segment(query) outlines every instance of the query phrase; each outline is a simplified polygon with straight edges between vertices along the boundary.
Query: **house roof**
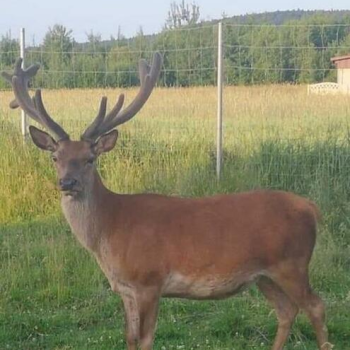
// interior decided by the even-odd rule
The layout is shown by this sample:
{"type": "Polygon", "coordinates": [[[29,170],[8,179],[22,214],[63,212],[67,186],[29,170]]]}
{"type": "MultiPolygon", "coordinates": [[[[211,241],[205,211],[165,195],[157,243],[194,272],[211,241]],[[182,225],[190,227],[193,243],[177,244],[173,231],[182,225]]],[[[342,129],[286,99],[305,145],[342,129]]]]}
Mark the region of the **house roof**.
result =
{"type": "Polygon", "coordinates": [[[340,61],[346,60],[350,60],[350,54],[342,56],[339,56],[331,58],[331,61],[334,63],[340,61]]]}

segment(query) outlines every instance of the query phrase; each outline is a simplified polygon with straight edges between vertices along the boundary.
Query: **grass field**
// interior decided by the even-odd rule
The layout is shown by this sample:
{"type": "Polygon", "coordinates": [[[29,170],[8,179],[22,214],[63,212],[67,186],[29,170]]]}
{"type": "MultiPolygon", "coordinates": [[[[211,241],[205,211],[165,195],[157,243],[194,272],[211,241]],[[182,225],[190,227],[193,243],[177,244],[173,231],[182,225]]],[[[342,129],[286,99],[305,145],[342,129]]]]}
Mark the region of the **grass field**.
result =
{"type": "MultiPolygon", "coordinates": [[[[259,86],[225,88],[224,169],[222,180],[218,183],[215,178],[216,92],[214,88],[158,89],[142,112],[129,124],[121,127],[117,149],[100,159],[99,169],[109,188],[122,193],[153,192],[185,196],[198,196],[241,191],[258,188],[275,188],[293,191],[314,200],[322,210],[323,216],[311,269],[312,285],[327,303],[330,340],[338,350],[350,350],[350,96],[306,96],[306,88],[295,86],[259,86]]],[[[12,94],[0,91],[0,349],[26,350],[35,349],[102,349],[124,349],[123,314],[119,297],[112,294],[108,284],[94,261],[75,241],[61,214],[58,193],[55,187],[55,174],[48,154],[41,152],[29,142],[24,143],[19,134],[18,112],[9,111],[7,106],[12,94]]],[[[252,288],[239,296],[225,301],[207,302],[182,301],[169,299],[162,302],[155,345],[156,350],[181,349],[208,349],[223,350],[270,349],[274,337],[276,322],[274,314],[256,289],[252,288]]],[[[49,111],[76,138],[96,113],[100,96],[105,93],[113,103],[119,91],[113,90],[44,91],[44,98],[49,111]]],[[[316,350],[314,334],[306,318],[302,315],[298,318],[286,349],[316,350]]],[[[136,91],[131,89],[126,95],[129,101],[136,91]]]]}

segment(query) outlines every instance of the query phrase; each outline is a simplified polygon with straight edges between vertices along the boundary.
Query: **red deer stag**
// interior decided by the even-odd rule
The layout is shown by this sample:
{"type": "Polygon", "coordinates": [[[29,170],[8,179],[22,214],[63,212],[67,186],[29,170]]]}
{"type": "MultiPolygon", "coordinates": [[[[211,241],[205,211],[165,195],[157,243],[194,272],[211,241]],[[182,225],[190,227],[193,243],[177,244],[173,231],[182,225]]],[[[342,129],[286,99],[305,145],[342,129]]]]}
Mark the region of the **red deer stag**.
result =
{"type": "Polygon", "coordinates": [[[143,350],[152,350],[160,297],[199,299],[219,299],[231,296],[254,282],[275,309],[279,327],[272,350],[281,350],[287,339],[294,320],[299,310],[303,310],[309,318],[315,330],[319,349],[330,350],[326,332],[324,303],[312,290],[309,284],[308,267],[315,244],[318,212],[316,206],[311,202],[293,194],[280,191],[259,191],[192,199],[150,194],[121,195],[112,192],[104,186],[96,168],[96,159],[100,154],[112,150],[116,143],[118,134],[115,128],[131,119],[143,106],[151,94],[159,75],[162,60],[158,52],[154,57],[152,67],[141,59],[139,67],[141,87],[134,101],[123,110],[124,95],[120,96],[115,106],[106,114],[106,97],[102,98],[97,116],[78,141],[71,141],[68,135],[49,115],[42,102],[41,91],[37,90],[32,100],[28,92],[28,81],[38,71],[38,64],[22,71],[21,60],[17,61],[13,75],[3,73],[4,77],[11,82],[16,99],[10,104],[14,107],[18,105],[32,118],[53,134],[55,138],[33,126],[30,127],[31,138],[37,147],[51,152],[58,176],[58,186],[62,194],[61,202],[64,214],[73,232],[80,243],[92,253],[108,279],[113,291],[121,295],[126,315],[126,338],[128,350],[136,350],[138,346],[143,350]]]}

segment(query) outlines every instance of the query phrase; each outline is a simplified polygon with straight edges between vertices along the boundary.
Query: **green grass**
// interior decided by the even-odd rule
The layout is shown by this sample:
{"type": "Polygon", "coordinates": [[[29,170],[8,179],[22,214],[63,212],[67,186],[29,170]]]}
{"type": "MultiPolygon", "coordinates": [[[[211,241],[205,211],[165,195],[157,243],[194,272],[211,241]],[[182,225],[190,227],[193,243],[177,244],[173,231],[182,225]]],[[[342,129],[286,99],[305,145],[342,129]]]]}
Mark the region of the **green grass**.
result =
{"type": "MultiPolygon", "coordinates": [[[[53,218],[48,220],[22,224],[8,225],[1,227],[1,253],[2,271],[0,279],[1,290],[0,309],[0,349],[124,349],[122,309],[119,298],[111,292],[107,282],[91,257],[77,245],[63,220],[53,218]]],[[[274,335],[276,322],[274,315],[256,290],[252,289],[235,298],[217,302],[201,302],[166,300],[162,302],[155,349],[268,349],[274,335]]],[[[338,349],[346,349],[349,341],[349,295],[350,275],[334,248],[322,242],[326,248],[319,247],[313,266],[313,284],[326,300],[328,305],[328,323],[332,341],[337,344],[338,349]],[[316,262],[322,261],[322,270],[331,267],[327,273],[317,273],[316,262]],[[327,253],[326,262],[322,257],[323,252],[327,253]]],[[[302,315],[294,327],[288,349],[315,349],[314,335],[306,318],[302,315]]]]}
{"type": "MultiPolygon", "coordinates": [[[[311,269],[312,285],[327,303],[330,340],[340,350],[350,349],[350,143],[348,130],[350,99],[346,97],[306,97],[304,87],[271,87],[229,88],[225,94],[225,164],[222,181],[217,182],[215,175],[215,90],[211,88],[157,90],[146,109],[131,123],[121,128],[117,148],[100,160],[99,169],[109,188],[122,193],[154,192],[186,196],[198,196],[242,191],[257,188],[273,188],[289,190],[311,198],[320,206],[323,216],[311,269]]],[[[123,314],[119,297],[113,294],[93,258],[77,244],[61,214],[59,196],[55,188],[55,176],[48,154],[40,151],[29,142],[25,145],[18,133],[18,116],[2,103],[0,109],[0,349],[26,350],[33,349],[124,349],[123,314]]],[[[212,302],[195,302],[166,299],[162,302],[154,349],[210,349],[221,350],[270,349],[274,337],[276,324],[275,316],[258,291],[254,287],[235,298],[212,302]]],[[[77,137],[97,109],[97,91],[49,91],[44,96],[50,111],[77,137]],[[79,101],[78,108],[73,101],[79,101]]],[[[314,334],[308,320],[301,314],[295,325],[286,349],[316,350],[314,334]]],[[[0,102],[10,100],[10,93],[0,92],[0,102]]],[[[111,98],[116,92],[111,90],[106,92],[111,98]]]]}

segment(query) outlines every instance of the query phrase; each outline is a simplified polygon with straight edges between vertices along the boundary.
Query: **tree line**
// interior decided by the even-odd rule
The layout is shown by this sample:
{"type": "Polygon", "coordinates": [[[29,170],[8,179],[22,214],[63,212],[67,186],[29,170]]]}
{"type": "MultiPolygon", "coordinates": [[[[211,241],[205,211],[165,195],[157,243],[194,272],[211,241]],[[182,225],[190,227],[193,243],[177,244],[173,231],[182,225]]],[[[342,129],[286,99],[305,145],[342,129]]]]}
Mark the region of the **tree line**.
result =
{"type": "MultiPolygon", "coordinates": [[[[128,87],[138,84],[137,64],[140,58],[150,59],[153,51],[161,51],[164,57],[164,65],[159,84],[166,86],[183,86],[212,85],[216,84],[217,40],[217,25],[213,22],[199,22],[199,8],[185,8],[182,12],[172,8],[167,24],[159,34],[145,36],[141,28],[135,37],[127,39],[121,33],[107,41],[102,40],[100,34],[88,33],[86,43],[78,43],[74,40],[72,31],[58,24],[48,29],[42,44],[28,47],[26,53],[26,63],[41,62],[42,68],[34,84],[41,87],[58,88],[128,87]],[[184,15],[184,19],[171,17],[184,15]]],[[[224,28],[224,52],[225,80],[227,84],[307,83],[335,80],[335,71],[330,60],[332,56],[350,53],[350,16],[337,16],[330,13],[316,13],[297,20],[289,20],[280,25],[250,21],[239,24],[227,18],[223,18],[224,28]]],[[[0,38],[0,66],[2,70],[11,70],[15,60],[19,53],[19,41],[6,34],[0,38]]],[[[0,79],[0,88],[8,88],[5,82],[0,79]]]]}

